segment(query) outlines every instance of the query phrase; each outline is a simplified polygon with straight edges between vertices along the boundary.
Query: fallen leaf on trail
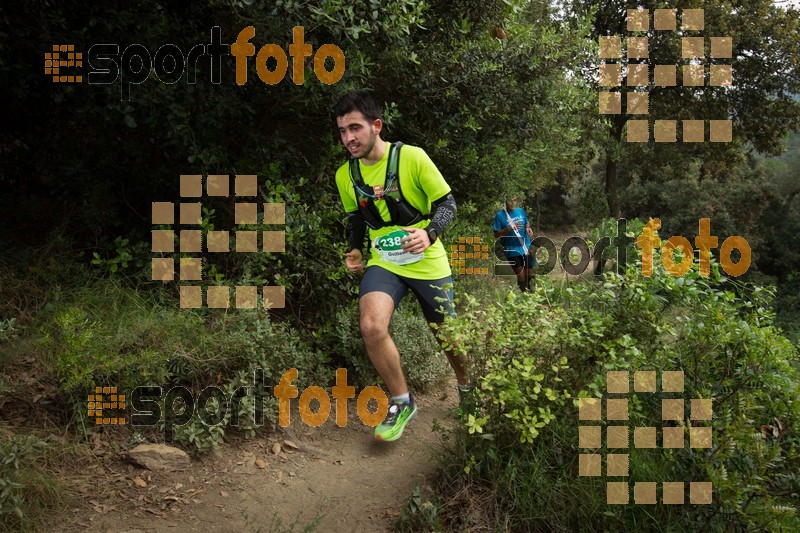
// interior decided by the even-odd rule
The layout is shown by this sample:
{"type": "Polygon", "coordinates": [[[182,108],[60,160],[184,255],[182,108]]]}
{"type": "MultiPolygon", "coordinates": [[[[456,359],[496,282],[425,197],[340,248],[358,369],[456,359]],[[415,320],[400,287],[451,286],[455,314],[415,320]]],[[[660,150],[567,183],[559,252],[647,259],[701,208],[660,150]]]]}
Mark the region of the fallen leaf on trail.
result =
{"type": "Polygon", "coordinates": [[[153,509],[146,509],[146,511],[163,519],[166,519],[166,514],[165,514],[153,509]]]}
{"type": "Polygon", "coordinates": [[[296,450],[299,449],[298,445],[293,442],[294,441],[289,440],[285,440],[284,443],[285,446],[296,450]]]}
{"type": "Polygon", "coordinates": [[[145,487],[148,485],[147,484],[141,477],[137,476],[133,479],[134,484],[138,487],[145,487]]]}
{"type": "Polygon", "coordinates": [[[277,443],[273,444],[272,450],[273,454],[278,455],[280,452],[281,454],[281,447],[280,443],[275,442],[277,443]]]}
{"type": "Polygon", "coordinates": [[[264,469],[266,468],[266,464],[263,460],[259,459],[256,459],[255,461],[255,465],[260,469],[264,469]]]}
{"type": "Polygon", "coordinates": [[[229,493],[225,491],[220,491],[220,496],[224,497],[228,497],[229,495],[229,493]]]}

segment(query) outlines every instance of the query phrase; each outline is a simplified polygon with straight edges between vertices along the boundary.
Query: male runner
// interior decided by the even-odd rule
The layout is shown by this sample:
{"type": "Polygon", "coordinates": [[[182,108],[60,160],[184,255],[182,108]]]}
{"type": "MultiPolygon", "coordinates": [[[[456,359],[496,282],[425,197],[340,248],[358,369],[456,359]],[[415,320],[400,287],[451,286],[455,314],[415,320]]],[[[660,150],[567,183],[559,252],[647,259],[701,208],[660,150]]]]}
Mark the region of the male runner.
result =
{"type": "Polygon", "coordinates": [[[505,201],[505,209],[500,210],[495,217],[493,227],[496,238],[503,237],[502,246],[508,261],[512,262],[514,271],[517,276],[518,286],[523,293],[530,289],[530,281],[533,276],[532,271],[536,264],[531,248],[531,239],[533,232],[527,217],[523,209],[517,207],[517,198],[515,194],[511,199],[505,201]]]}
{"type": "MultiPolygon", "coordinates": [[[[345,94],[333,108],[342,142],[352,158],[337,170],[336,183],[347,217],[348,252],[345,257],[346,266],[353,273],[362,273],[362,251],[367,225],[373,248],[360,284],[359,301],[361,335],[373,366],[384,381],[392,397],[386,419],[374,429],[374,438],[392,442],[400,437],[407,423],[416,413],[417,407],[405,380],[398,350],[389,333],[389,324],[394,310],[409,290],[416,295],[425,317],[435,332],[446,316],[453,314],[451,271],[445,250],[438,237],[456,215],[456,203],[444,178],[425,152],[420,148],[403,144],[399,152],[379,136],[383,127],[380,106],[367,92],[359,91],[345,94]],[[397,176],[386,176],[393,166],[397,169],[397,176]],[[396,160],[393,165],[389,160],[390,154],[396,160]]],[[[465,394],[471,389],[463,362],[452,353],[445,351],[455,373],[461,394],[465,394]]]]}

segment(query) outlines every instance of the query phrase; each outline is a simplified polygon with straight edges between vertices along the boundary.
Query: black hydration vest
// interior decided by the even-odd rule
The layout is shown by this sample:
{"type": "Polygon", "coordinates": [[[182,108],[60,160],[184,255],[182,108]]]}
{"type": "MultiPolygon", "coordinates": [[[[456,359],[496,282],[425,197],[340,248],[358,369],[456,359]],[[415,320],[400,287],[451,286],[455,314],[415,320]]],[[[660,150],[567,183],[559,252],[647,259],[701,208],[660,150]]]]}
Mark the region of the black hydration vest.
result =
{"type": "Polygon", "coordinates": [[[429,217],[423,215],[414,207],[405,200],[400,189],[400,181],[398,173],[400,148],[404,145],[400,142],[390,144],[385,182],[383,189],[379,193],[364,183],[361,173],[358,159],[350,159],[349,164],[350,177],[354,187],[358,207],[367,225],[373,229],[379,229],[387,225],[409,226],[429,217]],[[383,220],[374,199],[380,199],[385,201],[391,218],[389,222],[383,220]]]}

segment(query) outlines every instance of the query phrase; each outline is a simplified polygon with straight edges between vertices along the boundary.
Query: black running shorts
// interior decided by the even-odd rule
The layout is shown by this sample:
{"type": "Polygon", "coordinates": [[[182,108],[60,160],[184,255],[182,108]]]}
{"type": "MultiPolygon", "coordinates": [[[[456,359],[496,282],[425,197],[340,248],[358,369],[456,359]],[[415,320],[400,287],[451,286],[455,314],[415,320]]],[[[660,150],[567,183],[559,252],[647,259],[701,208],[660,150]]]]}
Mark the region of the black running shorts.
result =
{"type": "Polygon", "coordinates": [[[536,261],[534,257],[529,252],[527,256],[520,255],[510,256],[512,257],[507,256],[507,260],[513,263],[513,269],[516,271],[524,267],[527,269],[532,269],[536,267],[536,261]]]}
{"type": "Polygon", "coordinates": [[[359,299],[369,292],[382,292],[391,296],[396,309],[409,289],[415,294],[419,302],[426,320],[440,325],[446,316],[455,316],[455,309],[453,304],[452,277],[447,277],[435,280],[419,280],[400,276],[378,266],[370,266],[365,272],[360,284],[359,299]],[[448,290],[443,286],[450,284],[448,290]]]}

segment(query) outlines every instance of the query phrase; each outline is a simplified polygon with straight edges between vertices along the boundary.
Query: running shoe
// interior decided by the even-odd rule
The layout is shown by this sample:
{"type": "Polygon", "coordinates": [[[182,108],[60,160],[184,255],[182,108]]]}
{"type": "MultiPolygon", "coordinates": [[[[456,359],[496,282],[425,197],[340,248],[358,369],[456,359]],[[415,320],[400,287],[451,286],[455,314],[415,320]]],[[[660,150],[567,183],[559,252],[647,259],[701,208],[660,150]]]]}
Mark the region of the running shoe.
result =
{"type": "Polygon", "coordinates": [[[410,400],[407,402],[394,403],[390,405],[387,415],[383,422],[374,429],[374,439],[384,441],[395,441],[401,437],[407,423],[415,416],[417,409],[413,396],[410,396],[410,400]]]}

